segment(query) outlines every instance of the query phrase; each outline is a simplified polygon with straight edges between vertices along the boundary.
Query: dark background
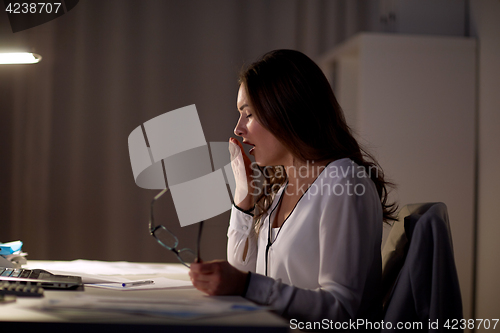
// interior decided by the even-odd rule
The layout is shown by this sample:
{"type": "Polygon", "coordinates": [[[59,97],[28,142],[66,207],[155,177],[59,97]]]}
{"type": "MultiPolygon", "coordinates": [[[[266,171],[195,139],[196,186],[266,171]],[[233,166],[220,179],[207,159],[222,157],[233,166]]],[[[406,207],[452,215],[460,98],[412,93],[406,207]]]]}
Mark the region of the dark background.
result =
{"type": "MultiPolygon", "coordinates": [[[[477,318],[498,318],[500,269],[493,254],[500,252],[498,240],[500,233],[497,215],[500,157],[498,79],[500,0],[199,0],[81,0],[71,11],[52,21],[17,33],[12,32],[7,15],[0,4],[0,51],[19,47],[42,54],[43,59],[38,65],[0,65],[0,241],[22,240],[30,259],[68,260],[81,258],[85,259],[157,262],[176,262],[176,257],[159,246],[147,232],[150,199],[158,192],[135,186],[128,153],[127,138],[132,130],[153,117],[190,104],[196,104],[207,142],[225,141],[231,136],[238,117],[236,107],[237,75],[242,66],[253,61],[266,52],[280,48],[298,49],[317,61],[328,51],[359,32],[437,35],[478,38],[477,165],[475,219],[477,255],[472,273],[475,291],[463,301],[467,309],[473,300],[477,301],[477,318]]],[[[229,216],[228,212],[206,221],[202,246],[203,259],[225,258],[226,234],[229,216]]],[[[181,246],[193,247],[196,236],[196,226],[180,228],[171,197],[167,194],[158,210],[160,220],[179,235],[181,246]]]]}

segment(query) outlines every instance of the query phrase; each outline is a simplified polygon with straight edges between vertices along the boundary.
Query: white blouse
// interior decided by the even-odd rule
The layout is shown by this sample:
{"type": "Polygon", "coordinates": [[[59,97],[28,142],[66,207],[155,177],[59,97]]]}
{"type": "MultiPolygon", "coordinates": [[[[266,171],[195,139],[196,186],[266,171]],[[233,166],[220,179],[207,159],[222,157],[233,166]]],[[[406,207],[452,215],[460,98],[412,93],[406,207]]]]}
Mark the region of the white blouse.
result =
{"type": "MultiPolygon", "coordinates": [[[[228,262],[239,269],[253,272],[245,297],[257,303],[271,306],[284,317],[300,320],[319,321],[326,319],[337,321],[348,321],[352,319],[375,317],[380,309],[379,293],[381,276],[381,247],[383,216],[381,204],[374,184],[364,169],[346,158],[330,162],[301,198],[280,229],[272,228],[271,245],[268,252],[268,277],[264,276],[266,263],[266,249],[271,216],[263,216],[259,233],[254,232],[253,217],[233,206],[228,233],[228,262]],[[243,261],[243,254],[247,237],[249,241],[247,256],[243,261]]],[[[277,194],[268,212],[272,212],[278,203],[285,187],[284,185],[277,194]]]]}

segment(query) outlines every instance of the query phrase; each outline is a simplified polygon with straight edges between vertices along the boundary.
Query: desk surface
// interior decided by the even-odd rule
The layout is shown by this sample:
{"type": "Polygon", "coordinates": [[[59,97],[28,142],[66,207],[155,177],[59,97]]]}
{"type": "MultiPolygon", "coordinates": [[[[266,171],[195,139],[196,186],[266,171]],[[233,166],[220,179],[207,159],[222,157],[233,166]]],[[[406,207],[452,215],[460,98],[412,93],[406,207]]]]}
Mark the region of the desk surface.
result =
{"type": "MultiPolygon", "coordinates": [[[[24,328],[49,329],[56,332],[108,332],[118,330],[122,332],[137,332],[141,329],[147,329],[146,333],[155,332],[174,332],[178,331],[187,332],[202,332],[206,331],[221,332],[287,332],[289,327],[288,322],[282,318],[267,311],[260,311],[244,313],[234,313],[194,319],[175,319],[156,316],[150,316],[113,312],[81,311],[44,311],[39,308],[44,299],[53,299],[70,298],[76,295],[88,295],[112,297],[141,298],[147,298],[153,300],[164,299],[170,299],[174,300],[185,299],[192,301],[215,302],[234,302],[246,304],[248,301],[241,297],[235,296],[209,297],[192,287],[175,288],[171,289],[123,291],[102,289],[91,287],[86,287],[84,292],[72,291],[55,291],[45,290],[45,298],[36,298],[18,297],[16,302],[4,304],[0,303],[0,318],[2,329],[6,329],[9,325],[18,329],[24,328]]],[[[144,275],[124,275],[131,279],[145,279],[157,276],[164,276],[172,279],[189,280],[188,274],[165,274],[157,275],[146,274],[144,275]]],[[[178,264],[146,264],[151,267],[162,267],[178,264]]],[[[37,261],[29,261],[30,266],[36,266],[37,261]]]]}

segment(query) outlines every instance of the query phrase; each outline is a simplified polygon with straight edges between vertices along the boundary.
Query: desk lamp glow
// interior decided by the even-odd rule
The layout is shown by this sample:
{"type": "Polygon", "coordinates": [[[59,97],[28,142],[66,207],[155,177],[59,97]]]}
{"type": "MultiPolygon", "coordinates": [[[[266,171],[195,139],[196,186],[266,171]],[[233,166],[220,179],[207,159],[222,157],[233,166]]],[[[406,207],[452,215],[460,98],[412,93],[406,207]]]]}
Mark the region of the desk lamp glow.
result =
{"type": "Polygon", "coordinates": [[[17,52],[15,53],[0,53],[0,64],[32,64],[40,62],[42,58],[40,55],[34,53],[22,52],[17,52]]]}

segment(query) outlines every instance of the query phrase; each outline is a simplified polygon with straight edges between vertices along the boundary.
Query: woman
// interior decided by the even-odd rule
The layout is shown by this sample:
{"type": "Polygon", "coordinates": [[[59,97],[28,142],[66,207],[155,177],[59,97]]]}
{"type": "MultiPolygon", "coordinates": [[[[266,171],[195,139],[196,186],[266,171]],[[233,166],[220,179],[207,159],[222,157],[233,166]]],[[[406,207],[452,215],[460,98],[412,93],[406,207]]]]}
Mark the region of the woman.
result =
{"type": "MultiPolygon", "coordinates": [[[[196,288],[210,295],[241,295],[257,303],[271,306],[284,317],[312,321],[327,319],[342,322],[361,318],[376,319],[380,313],[381,245],[383,220],[394,219],[395,205],[387,203],[387,184],[379,167],[368,154],[364,153],[352,135],[326,78],[317,65],[301,52],[289,50],[276,50],[265,55],[241,74],[237,105],[240,117],[234,133],[252,146],[250,152],[263,172],[265,180],[264,187],[235,194],[228,233],[228,260],[193,264],[190,271],[191,280],[196,288]]],[[[232,163],[234,175],[248,174],[236,187],[254,189],[250,172],[250,161],[237,140],[233,138],[229,142],[243,152],[232,163]]]]}

